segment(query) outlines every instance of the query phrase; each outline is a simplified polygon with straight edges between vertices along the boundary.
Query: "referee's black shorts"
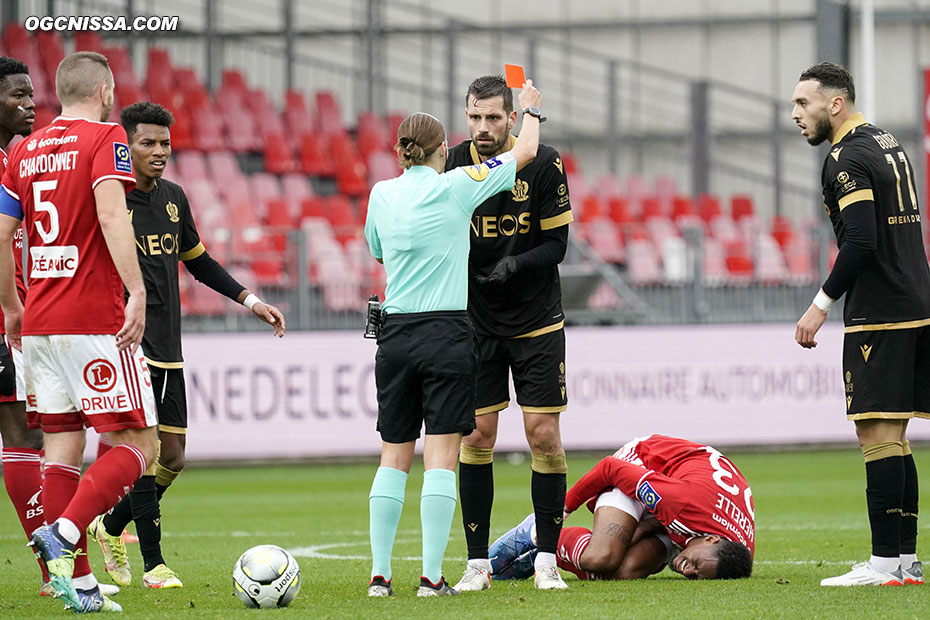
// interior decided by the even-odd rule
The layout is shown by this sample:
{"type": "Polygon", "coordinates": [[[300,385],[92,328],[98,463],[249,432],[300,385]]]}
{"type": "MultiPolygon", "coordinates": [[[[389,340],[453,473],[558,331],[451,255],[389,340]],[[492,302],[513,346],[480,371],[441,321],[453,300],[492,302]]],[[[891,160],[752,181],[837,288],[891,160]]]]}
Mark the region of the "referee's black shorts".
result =
{"type": "Polygon", "coordinates": [[[424,421],[427,434],[470,433],[475,427],[475,376],[478,363],[476,340],[472,324],[466,313],[449,311],[385,315],[378,340],[375,369],[378,403],[377,429],[386,443],[404,443],[418,439],[424,421]]]}

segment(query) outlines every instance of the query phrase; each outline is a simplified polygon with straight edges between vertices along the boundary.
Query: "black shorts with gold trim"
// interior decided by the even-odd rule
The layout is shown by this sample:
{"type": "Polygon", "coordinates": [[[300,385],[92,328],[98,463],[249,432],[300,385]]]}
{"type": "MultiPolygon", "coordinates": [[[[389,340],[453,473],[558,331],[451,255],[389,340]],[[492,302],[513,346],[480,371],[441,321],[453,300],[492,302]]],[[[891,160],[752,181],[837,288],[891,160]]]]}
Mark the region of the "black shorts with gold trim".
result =
{"type": "Polygon", "coordinates": [[[375,367],[378,404],[377,429],[386,443],[405,443],[417,439],[423,426],[427,435],[458,433],[469,434],[475,427],[475,375],[478,362],[474,328],[465,311],[440,311],[385,315],[378,339],[375,367]]]}
{"type": "Polygon", "coordinates": [[[166,363],[148,360],[149,368],[155,400],[160,432],[164,432],[185,435],[188,424],[188,414],[186,400],[186,390],[182,363],[166,363]]]}
{"type": "Polygon", "coordinates": [[[508,378],[508,369],[512,375],[518,404],[526,413],[557,413],[567,410],[567,397],[565,375],[565,336],[563,323],[548,327],[522,337],[505,339],[482,336],[478,336],[480,357],[477,380],[477,415],[497,412],[507,408],[510,398],[508,378]]]}
{"type": "Polygon", "coordinates": [[[854,326],[846,328],[844,337],[843,368],[847,414],[848,420],[930,418],[930,329],[929,320],[904,323],[854,326]]]}

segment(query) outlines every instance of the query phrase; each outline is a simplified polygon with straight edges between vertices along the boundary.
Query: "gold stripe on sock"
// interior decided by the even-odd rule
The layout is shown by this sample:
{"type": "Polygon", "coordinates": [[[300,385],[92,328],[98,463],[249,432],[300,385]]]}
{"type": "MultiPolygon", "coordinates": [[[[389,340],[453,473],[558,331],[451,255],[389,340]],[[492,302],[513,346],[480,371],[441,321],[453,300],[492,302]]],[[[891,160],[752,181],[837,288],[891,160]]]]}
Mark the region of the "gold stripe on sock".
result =
{"type": "Polygon", "coordinates": [[[902,443],[903,447],[903,455],[906,456],[912,454],[910,446],[909,441],[905,439],[902,443]]]}
{"type": "Polygon", "coordinates": [[[893,441],[891,442],[877,442],[861,446],[862,452],[866,463],[877,461],[886,458],[898,456],[903,456],[903,443],[899,441],[893,441]]]}
{"type": "Polygon", "coordinates": [[[156,480],[156,484],[167,487],[170,486],[180,473],[179,471],[170,470],[164,467],[159,463],[157,462],[155,472],[156,480]]]}
{"type": "Polygon", "coordinates": [[[460,453],[460,462],[464,464],[479,465],[485,465],[493,463],[494,448],[475,448],[462,443],[460,453]]]}
{"type": "Polygon", "coordinates": [[[532,470],[539,473],[548,474],[563,474],[567,473],[567,465],[565,452],[561,450],[560,454],[548,455],[532,453],[532,470]]]}

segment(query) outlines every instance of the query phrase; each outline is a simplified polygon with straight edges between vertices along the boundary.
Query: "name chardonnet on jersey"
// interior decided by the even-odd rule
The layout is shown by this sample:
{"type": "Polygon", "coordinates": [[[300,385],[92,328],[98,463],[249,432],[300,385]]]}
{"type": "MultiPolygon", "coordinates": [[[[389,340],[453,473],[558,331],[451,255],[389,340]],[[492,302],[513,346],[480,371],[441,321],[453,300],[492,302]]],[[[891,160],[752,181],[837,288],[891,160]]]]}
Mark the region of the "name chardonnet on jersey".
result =
{"type": "Polygon", "coordinates": [[[33,157],[26,158],[20,161],[19,172],[20,178],[24,178],[41,173],[52,173],[73,170],[76,166],[76,162],[78,151],[74,150],[57,153],[43,154],[39,154],[33,157]]]}

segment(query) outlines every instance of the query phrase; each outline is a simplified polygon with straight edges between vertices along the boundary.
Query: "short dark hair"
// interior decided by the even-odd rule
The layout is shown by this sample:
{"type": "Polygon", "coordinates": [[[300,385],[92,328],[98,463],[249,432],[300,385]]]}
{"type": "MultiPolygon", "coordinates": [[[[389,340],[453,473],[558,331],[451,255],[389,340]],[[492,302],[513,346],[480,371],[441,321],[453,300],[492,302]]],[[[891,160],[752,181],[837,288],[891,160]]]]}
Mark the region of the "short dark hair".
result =
{"type": "Polygon", "coordinates": [[[128,106],[122,109],[120,116],[121,123],[127,134],[130,139],[135,132],[139,124],[150,124],[170,127],[174,122],[174,118],[166,108],[159,104],[148,101],[141,101],[128,106]]]}
{"type": "Polygon", "coordinates": [[[6,56],[2,56],[0,59],[0,82],[11,75],[22,74],[28,74],[29,72],[28,66],[25,63],[18,59],[6,56]]]}
{"type": "Polygon", "coordinates": [[[828,62],[822,62],[808,68],[808,69],[801,73],[799,81],[814,80],[820,82],[822,86],[840,91],[844,91],[844,97],[851,103],[855,104],[855,90],[854,79],[848,70],[841,65],[828,62]]]}
{"type": "Polygon", "coordinates": [[[752,571],[752,556],[748,548],[744,545],[734,541],[722,540],[715,546],[717,560],[716,579],[727,579],[748,578],[752,571]]]}
{"type": "Polygon", "coordinates": [[[504,109],[507,114],[513,111],[513,95],[511,89],[507,86],[506,81],[502,75],[486,75],[475,79],[470,85],[466,94],[466,106],[468,105],[469,97],[473,95],[476,100],[482,100],[498,96],[502,96],[504,109]]]}

